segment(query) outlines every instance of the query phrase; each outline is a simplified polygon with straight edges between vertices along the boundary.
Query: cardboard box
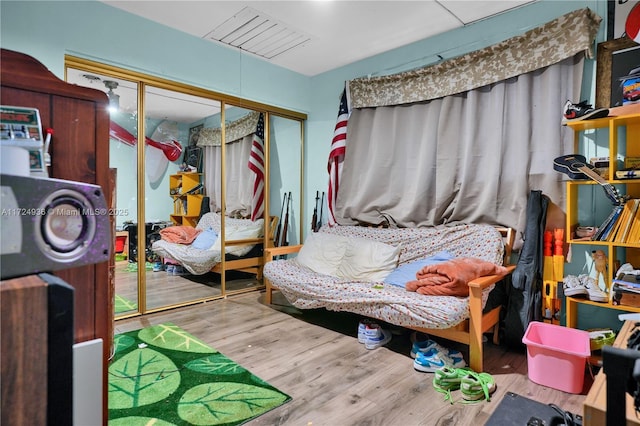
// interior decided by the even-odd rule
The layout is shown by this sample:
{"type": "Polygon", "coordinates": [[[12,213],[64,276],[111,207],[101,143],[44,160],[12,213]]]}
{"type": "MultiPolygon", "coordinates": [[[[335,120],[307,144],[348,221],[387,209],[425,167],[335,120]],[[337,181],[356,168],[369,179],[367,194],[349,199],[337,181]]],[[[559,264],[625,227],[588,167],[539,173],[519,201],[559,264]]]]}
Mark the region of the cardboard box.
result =
{"type": "Polygon", "coordinates": [[[612,288],[613,294],[613,304],[618,305],[636,307],[640,307],[640,293],[633,291],[631,291],[618,285],[619,284],[614,283],[612,288]]]}
{"type": "Polygon", "coordinates": [[[640,168],[640,157],[639,157],[630,156],[625,158],[624,163],[624,167],[627,168],[640,168]]]}

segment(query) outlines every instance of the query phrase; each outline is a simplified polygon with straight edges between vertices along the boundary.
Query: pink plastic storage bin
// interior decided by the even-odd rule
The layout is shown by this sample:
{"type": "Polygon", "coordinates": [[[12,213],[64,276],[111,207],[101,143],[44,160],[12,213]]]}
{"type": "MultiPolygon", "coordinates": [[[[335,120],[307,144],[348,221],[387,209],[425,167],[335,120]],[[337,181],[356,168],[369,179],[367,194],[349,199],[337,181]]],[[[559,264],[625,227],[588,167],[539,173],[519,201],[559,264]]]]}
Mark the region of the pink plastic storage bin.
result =
{"type": "Polygon", "coordinates": [[[527,346],[528,372],[529,379],[535,383],[571,393],[581,394],[583,388],[586,360],[590,355],[590,341],[588,332],[547,323],[539,322],[530,322],[522,340],[527,346]]]}

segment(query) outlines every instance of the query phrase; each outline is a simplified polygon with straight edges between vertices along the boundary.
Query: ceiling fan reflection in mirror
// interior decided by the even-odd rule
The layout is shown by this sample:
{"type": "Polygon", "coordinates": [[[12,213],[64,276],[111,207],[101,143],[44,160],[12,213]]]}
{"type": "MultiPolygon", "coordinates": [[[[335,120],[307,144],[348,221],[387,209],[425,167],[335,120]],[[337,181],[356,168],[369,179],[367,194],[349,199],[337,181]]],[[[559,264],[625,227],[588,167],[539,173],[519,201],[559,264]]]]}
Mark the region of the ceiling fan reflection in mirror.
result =
{"type": "MultiPolygon", "coordinates": [[[[166,153],[154,145],[147,143],[145,146],[145,171],[150,183],[154,184],[160,181],[167,170],[169,161],[166,153]]],[[[178,130],[175,122],[165,120],[158,125],[151,135],[152,140],[162,144],[167,144],[164,146],[169,146],[177,137],[178,130]]]]}
{"type": "MultiPolygon", "coordinates": [[[[183,147],[178,141],[174,140],[159,142],[148,137],[145,137],[146,144],[162,150],[167,159],[172,162],[178,160],[182,154],[183,147]]],[[[137,138],[113,120],[110,123],[110,137],[128,145],[135,146],[137,143],[137,138]]]]}
{"type": "MultiPolygon", "coordinates": [[[[176,161],[181,157],[183,149],[181,144],[176,140],[172,138],[164,138],[160,141],[147,137],[144,138],[147,145],[160,149],[169,161],[176,161]]],[[[113,91],[121,85],[117,81],[104,79],[104,80],[98,76],[90,74],[82,74],[82,77],[88,80],[91,84],[97,82],[102,81],[106,88],[108,89],[107,96],[109,100],[109,108],[110,112],[118,111],[119,107],[120,96],[113,91]]],[[[128,145],[133,146],[137,145],[137,138],[132,134],[113,120],[110,121],[110,137],[128,145]]]]}
{"type": "Polygon", "coordinates": [[[118,82],[110,80],[105,80],[103,83],[108,90],[107,95],[109,102],[109,112],[112,113],[119,111],[119,106],[120,96],[113,91],[113,90],[118,88],[118,82]]]}

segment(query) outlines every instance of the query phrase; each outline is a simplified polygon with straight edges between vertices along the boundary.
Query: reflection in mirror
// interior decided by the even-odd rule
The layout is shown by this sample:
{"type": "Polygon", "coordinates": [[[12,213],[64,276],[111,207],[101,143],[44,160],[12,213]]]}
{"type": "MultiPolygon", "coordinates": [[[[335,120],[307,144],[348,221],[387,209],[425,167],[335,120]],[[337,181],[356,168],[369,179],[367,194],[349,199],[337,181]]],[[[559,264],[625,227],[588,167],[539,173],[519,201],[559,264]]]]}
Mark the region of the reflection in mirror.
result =
{"type": "Polygon", "coordinates": [[[114,213],[111,218],[115,227],[115,260],[113,272],[116,284],[114,306],[116,316],[133,313],[138,310],[138,283],[135,260],[137,256],[137,232],[136,227],[138,210],[137,205],[137,134],[138,86],[135,82],[112,76],[73,68],[67,68],[67,81],[82,86],[89,87],[106,92],[110,102],[110,117],[111,117],[109,150],[111,175],[114,182],[113,200],[111,206],[114,213]]]}
{"type": "Polygon", "coordinates": [[[264,151],[264,130],[264,116],[257,112],[237,107],[225,105],[224,116],[225,123],[224,132],[212,130],[203,132],[198,143],[205,151],[205,180],[208,187],[216,188],[211,200],[211,210],[217,214],[226,231],[221,239],[221,245],[224,249],[225,256],[215,268],[216,279],[220,280],[224,293],[253,290],[261,285],[260,273],[262,261],[262,247],[264,231],[264,177],[260,178],[256,186],[256,169],[260,175],[264,176],[264,155],[259,153],[264,151]],[[254,206],[254,186],[257,204],[254,206]]]}
{"type": "Polygon", "coordinates": [[[301,184],[302,168],[302,121],[291,119],[270,114],[269,128],[270,142],[270,176],[269,193],[271,214],[280,216],[281,220],[280,232],[276,231],[274,246],[293,245],[300,244],[302,240],[303,230],[302,218],[303,192],[301,184]]]}
{"type": "Polygon", "coordinates": [[[215,240],[199,226],[200,216],[206,209],[208,192],[203,173],[202,148],[196,145],[202,129],[219,126],[220,103],[210,99],[147,85],[144,100],[146,143],[144,157],[145,202],[146,262],[145,266],[147,307],[152,310],[168,306],[175,306],[221,294],[219,287],[209,285],[203,277],[208,271],[206,256],[213,257],[215,252],[207,250],[213,247],[215,240]],[[194,245],[203,250],[199,254],[191,253],[194,245]],[[194,111],[194,105],[198,106],[197,110],[188,114],[184,111],[194,111]]]}
{"type": "Polygon", "coordinates": [[[263,288],[261,272],[264,245],[297,244],[302,236],[302,125],[306,115],[229,97],[193,87],[78,58],[67,57],[65,70],[67,82],[104,91],[110,101],[110,162],[112,189],[111,202],[115,252],[111,267],[110,284],[114,288],[116,319],[224,297],[228,294],[263,288]],[[276,224],[282,227],[287,219],[286,231],[275,242],[276,224]],[[262,148],[262,170],[259,165],[257,147],[262,148]],[[274,164],[277,173],[269,175],[270,161],[274,164]],[[239,108],[230,103],[245,105],[252,109],[239,108]],[[272,111],[280,111],[284,116],[274,116],[272,111]]]}

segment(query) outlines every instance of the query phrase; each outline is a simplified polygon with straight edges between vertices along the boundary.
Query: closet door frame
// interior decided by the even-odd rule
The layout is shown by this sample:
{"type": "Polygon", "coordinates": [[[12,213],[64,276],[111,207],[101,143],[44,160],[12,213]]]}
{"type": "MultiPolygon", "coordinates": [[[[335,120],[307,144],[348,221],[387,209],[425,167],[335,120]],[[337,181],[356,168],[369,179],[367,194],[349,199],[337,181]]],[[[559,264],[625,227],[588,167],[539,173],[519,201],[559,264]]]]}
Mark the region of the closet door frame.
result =
{"type": "MultiPolygon", "coordinates": [[[[265,112],[265,121],[271,113],[276,116],[298,121],[300,125],[300,172],[299,235],[303,236],[303,196],[304,121],[308,118],[306,114],[209,90],[159,77],[122,68],[71,55],[65,55],[65,80],[67,80],[67,72],[69,68],[137,82],[138,86],[138,107],[137,162],[137,224],[145,223],[145,162],[144,137],[145,123],[144,94],[146,85],[206,98],[220,102],[222,112],[226,105],[235,106],[265,112]]],[[[222,295],[216,295],[173,305],[169,305],[151,309],[146,306],[146,279],[145,268],[138,268],[138,308],[136,312],[131,312],[124,315],[116,316],[116,320],[171,309],[178,307],[196,304],[225,297],[224,290],[224,277],[222,295]]],[[[269,135],[265,130],[265,218],[269,218],[269,195],[270,167],[269,154],[270,140],[269,135]]],[[[145,226],[137,226],[137,253],[144,255],[146,243],[145,226]]],[[[264,242],[265,246],[274,243],[268,239],[265,219],[265,233],[264,242]]],[[[221,125],[224,136],[224,119],[221,125]]]]}

